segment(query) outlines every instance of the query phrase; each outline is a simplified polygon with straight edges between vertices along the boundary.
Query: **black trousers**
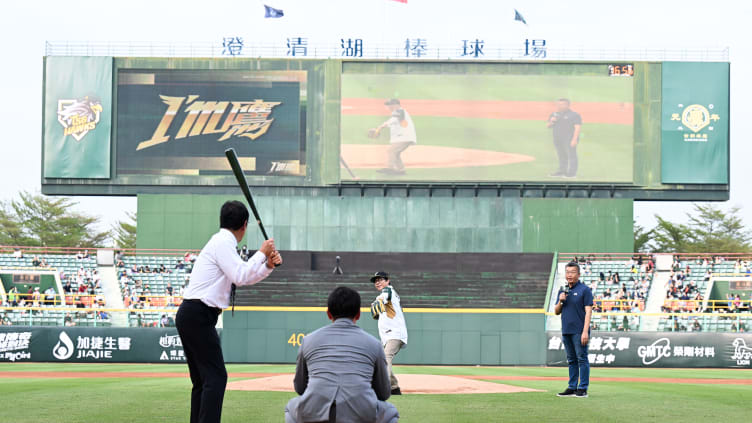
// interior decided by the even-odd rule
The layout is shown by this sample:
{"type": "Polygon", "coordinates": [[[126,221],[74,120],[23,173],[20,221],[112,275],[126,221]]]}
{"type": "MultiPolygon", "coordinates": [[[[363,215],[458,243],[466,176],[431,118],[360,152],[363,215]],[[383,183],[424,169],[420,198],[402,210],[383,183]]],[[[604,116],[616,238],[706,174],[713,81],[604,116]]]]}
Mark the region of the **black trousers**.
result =
{"type": "Polygon", "coordinates": [[[225,366],[219,337],[215,328],[221,309],[209,307],[199,300],[184,300],[176,315],[176,326],[181,339],[193,386],[191,396],[191,404],[190,423],[220,423],[221,415],[224,394],[227,382],[227,374],[225,366]]]}
{"type": "Polygon", "coordinates": [[[556,140],[555,138],[554,143],[559,161],[559,166],[557,172],[561,173],[567,176],[573,177],[577,175],[578,166],[577,147],[571,147],[571,139],[565,140],[556,140]]]}

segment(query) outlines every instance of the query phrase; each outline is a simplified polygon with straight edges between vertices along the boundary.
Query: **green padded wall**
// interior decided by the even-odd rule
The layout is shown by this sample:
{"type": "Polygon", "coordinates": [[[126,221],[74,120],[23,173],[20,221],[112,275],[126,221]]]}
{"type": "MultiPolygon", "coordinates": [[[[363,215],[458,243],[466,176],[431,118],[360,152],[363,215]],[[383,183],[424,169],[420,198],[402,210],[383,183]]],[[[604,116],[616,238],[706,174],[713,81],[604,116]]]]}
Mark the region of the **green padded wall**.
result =
{"type": "MultiPolygon", "coordinates": [[[[545,316],[541,314],[496,313],[492,314],[470,313],[405,313],[409,333],[408,346],[395,357],[395,364],[457,365],[545,365],[546,339],[544,328],[545,316]]],[[[292,335],[305,334],[329,323],[323,311],[236,311],[233,318],[229,312],[223,314],[222,344],[226,362],[294,363],[298,350],[298,346],[288,342],[292,335]]],[[[358,325],[378,338],[377,323],[364,313],[358,325]]]]}
{"type": "MultiPolygon", "coordinates": [[[[281,194],[274,196],[253,196],[268,233],[274,238],[280,250],[345,251],[478,252],[521,252],[521,200],[517,198],[487,197],[425,197],[297,196],[281,194]]],[[[225,201],[242,197],[202,195],[138,195],[137,248],[200,249],[212,234],[218,230],[220,205],[225,201]]],[[[262,240],[259,229],[250,224],[246,241],[251,246],[257,246],[262,240]]]]}
{"type": "Polygon", "coordinates": [[[523,215],[523,252],[629,252],[633,251],[633,201],[629,199],[552,199],[525,198],[522,203],[523,215]]]}

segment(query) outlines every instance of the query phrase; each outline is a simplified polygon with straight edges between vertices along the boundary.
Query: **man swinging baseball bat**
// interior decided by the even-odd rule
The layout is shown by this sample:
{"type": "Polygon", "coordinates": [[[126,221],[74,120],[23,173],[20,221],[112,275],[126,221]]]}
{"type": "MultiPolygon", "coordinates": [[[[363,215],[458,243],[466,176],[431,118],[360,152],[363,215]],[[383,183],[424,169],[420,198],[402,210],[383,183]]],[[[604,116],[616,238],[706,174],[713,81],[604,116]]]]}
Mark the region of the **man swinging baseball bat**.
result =
{"type": "Polygon", "coordinates": [[[259,250],[245,263],[237,253],[237,245],[243,239],[248,225],[249,213],[244,204],[238,201],[227,201],[220,209],[220,230],[209,240],[200,253],[190,276],[190,281],[184,292],[184,299],[176,314],[176,325],[183,347],[192,383],[190,423],[220,423],[222,404],[227,381],[227,375],[219,337],[215,329],[219,315],[229,306],[233,285],[252,285],[264,279],[273,271],[274,267],[282,264],[282,258],[275,248],[273,239],[266,239],[259,250]]]}

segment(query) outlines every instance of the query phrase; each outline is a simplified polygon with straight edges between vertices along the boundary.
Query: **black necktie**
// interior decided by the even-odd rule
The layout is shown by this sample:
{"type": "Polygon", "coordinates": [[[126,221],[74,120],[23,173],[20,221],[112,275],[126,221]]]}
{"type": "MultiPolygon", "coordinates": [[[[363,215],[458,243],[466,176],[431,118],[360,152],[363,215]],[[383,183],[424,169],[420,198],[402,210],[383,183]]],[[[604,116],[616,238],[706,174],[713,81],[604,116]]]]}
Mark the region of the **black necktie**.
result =
{"type": "Polygon", "coordinates": [[[232,311],[232,316],[234,317],[235,298],[236,294],[236,285],[233,283],[231,286],[231,294],[230,299],[232,311]]]}

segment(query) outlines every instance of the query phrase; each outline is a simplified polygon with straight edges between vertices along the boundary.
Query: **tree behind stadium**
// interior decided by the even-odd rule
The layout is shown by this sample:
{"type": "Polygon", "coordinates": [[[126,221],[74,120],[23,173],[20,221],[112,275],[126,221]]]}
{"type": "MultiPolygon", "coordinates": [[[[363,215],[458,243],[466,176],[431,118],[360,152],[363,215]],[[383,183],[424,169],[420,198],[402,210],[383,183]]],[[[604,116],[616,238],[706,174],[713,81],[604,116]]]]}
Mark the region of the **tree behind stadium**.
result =
{"type": "Polygon", "coordinates": [[[687,213],[688,219],[688,224],[679,224],[670,222],[657,215],[658,224],[652,231],[652,250],[659,252],[701,253],[738,253],[749,252],[752,248],[749,243],[752,238],[738,214],[740,208],[736,207],[731,208],[726,212],[716,206],[695,204],[693,212],[687,213]]]}
{"type": "Polygon", "coordinates": [[[19,198],[0,204],[0,245],[38,246],[59,247],[98,247],[103,245],[109,236],[108,232],[98,232],[94,229],[99,222],[98,218],[71,210],[77,203],[67,197],[49,197],[24,191],[19,193],[19,198]]]}

